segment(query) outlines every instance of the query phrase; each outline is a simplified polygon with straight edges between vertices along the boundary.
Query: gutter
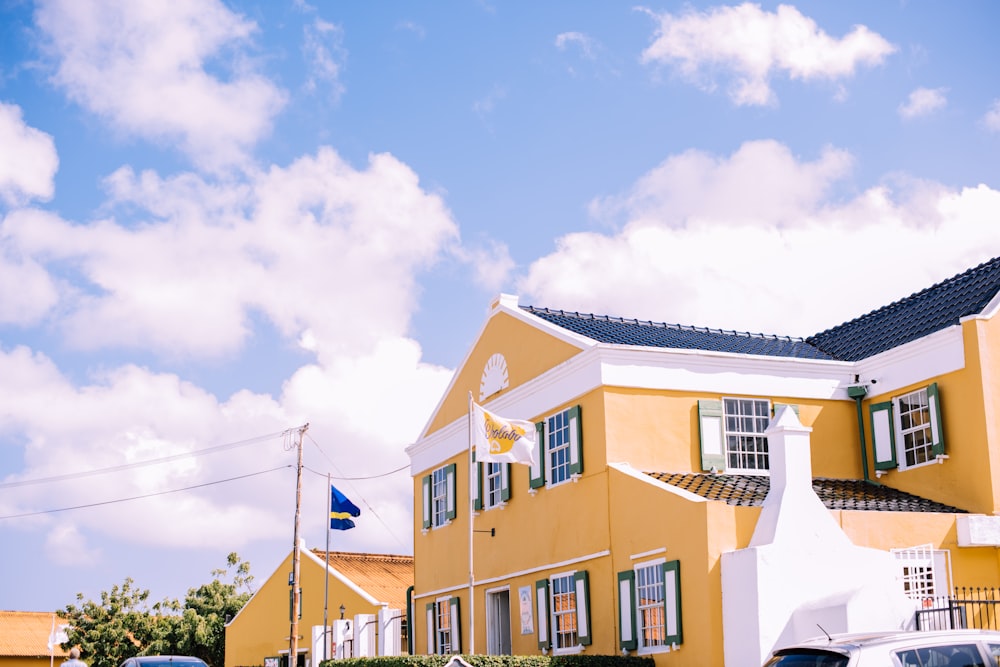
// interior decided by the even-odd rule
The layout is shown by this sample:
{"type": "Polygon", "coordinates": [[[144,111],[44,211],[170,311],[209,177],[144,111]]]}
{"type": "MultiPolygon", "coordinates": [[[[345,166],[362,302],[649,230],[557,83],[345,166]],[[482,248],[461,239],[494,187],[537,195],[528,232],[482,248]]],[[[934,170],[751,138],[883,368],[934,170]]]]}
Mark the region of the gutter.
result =
{"type": "Polygon", "coordinates": [[[848,386],[847,391],[849,397],[854,398],[856,403],[860,450],[864,481],[869,484],[878,486],[880,484],[870,478],[868,470],[867,450],[864,427],[862,402],[867,393],[867,385],[859,385],[848,386]]]}

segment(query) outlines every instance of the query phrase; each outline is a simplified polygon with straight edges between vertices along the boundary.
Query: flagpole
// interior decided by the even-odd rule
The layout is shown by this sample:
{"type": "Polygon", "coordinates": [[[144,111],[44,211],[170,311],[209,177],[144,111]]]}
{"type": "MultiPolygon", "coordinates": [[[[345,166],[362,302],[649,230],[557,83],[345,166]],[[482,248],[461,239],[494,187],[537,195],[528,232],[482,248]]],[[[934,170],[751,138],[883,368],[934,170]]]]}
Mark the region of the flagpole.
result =
{"type": "Polygon", "coordinates": [[[328,647],[330,642],[327,635],[330,630],[328,626],[328,609],[330,542],[330,515],[332,510],[327,504],[332,493],[332,486],[330,473],[328,471],[327,478],[327,485],[324,497],[325,514],[326,534],[325,568],[324,575],[324,602],[323,625],[323,660],[328,660],[328,647]]]}
{"type": "Polygon", "coordinates": [[[470,461],[469,473],[469,563],[469,618],[470,622],[469,635],[469,655],[475,655],[475,618],[474,585],[473,521],[475,508],[475,496],[473,486],[475,478],[474,446],[472,429],[473,409],[473,397],[471,391],[469,392],[468,423],[469,461],[470,461]]]}

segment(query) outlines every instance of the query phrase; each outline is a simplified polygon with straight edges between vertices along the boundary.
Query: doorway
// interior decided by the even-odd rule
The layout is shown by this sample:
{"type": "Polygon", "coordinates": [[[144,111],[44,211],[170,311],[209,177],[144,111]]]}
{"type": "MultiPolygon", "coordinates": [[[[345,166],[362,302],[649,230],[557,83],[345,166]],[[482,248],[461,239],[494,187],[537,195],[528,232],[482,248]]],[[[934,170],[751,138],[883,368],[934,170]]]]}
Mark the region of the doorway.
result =
{"type": "Polygon", "coordinates": [[[511,623],[509,589],[506,588],[487,592],[486,596],[487,616],[487,651],[489,655],[511,655],[511,623]]]}

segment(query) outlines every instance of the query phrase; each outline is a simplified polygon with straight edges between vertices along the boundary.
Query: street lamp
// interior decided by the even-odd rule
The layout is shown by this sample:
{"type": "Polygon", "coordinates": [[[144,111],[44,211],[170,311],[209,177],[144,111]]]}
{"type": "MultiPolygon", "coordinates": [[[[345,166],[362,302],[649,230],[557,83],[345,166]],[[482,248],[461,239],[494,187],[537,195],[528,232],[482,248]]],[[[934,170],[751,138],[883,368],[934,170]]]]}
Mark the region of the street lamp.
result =
{"type": "Polygon", "coordinates": [[[346,609],[344,605],[342,603],[339,608],[340,615],[340,619],[343,620],[346,609]]]}

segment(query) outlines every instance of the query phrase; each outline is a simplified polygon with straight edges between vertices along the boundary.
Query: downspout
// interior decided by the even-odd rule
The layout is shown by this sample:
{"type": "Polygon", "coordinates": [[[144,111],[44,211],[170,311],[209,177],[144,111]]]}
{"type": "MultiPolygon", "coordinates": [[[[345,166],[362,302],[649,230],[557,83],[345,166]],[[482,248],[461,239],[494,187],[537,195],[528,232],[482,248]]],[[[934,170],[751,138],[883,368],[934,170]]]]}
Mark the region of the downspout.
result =
{"type": "Polygon", "coordinates": [[[406,591],[406,610],[407,632],[407,649],[408,655],[414,655],[414,631],[413,620],[412,597],[414,589],[414,585],[410,585],[406,591]]]}
{"type": "Polygon", "coordinates": [[[864,481],[869,484],[876,485],[880,484],[870,478],[868,470],[867,450],[863,419],[863,410],[862,403],[864,398],[867,394],[867,387],[864,385],[854,385],[847,388],[848,396],[855,399],[856,405],[859,434],[860,450],[864,481]]]}

